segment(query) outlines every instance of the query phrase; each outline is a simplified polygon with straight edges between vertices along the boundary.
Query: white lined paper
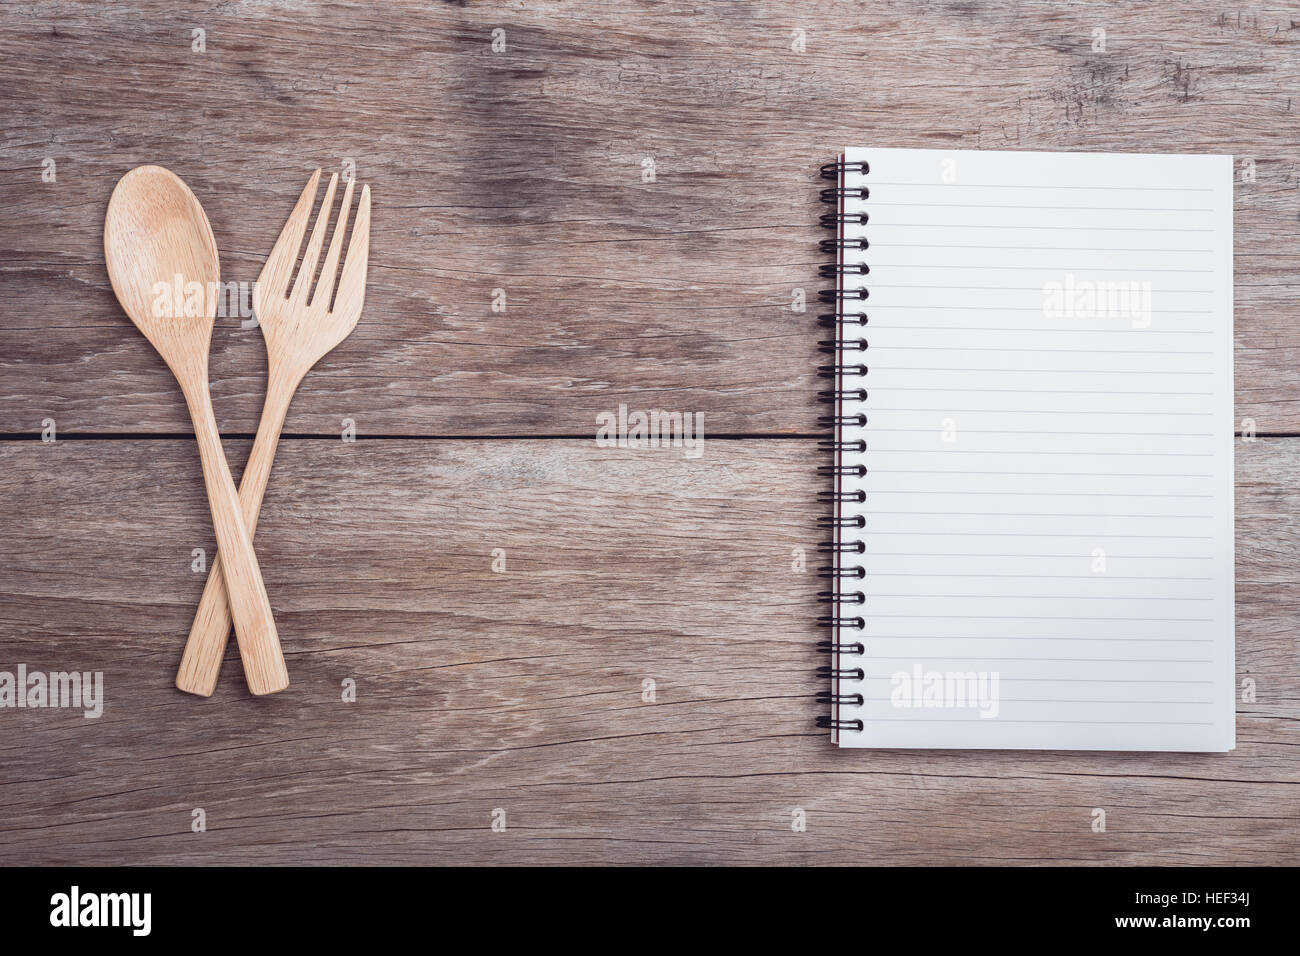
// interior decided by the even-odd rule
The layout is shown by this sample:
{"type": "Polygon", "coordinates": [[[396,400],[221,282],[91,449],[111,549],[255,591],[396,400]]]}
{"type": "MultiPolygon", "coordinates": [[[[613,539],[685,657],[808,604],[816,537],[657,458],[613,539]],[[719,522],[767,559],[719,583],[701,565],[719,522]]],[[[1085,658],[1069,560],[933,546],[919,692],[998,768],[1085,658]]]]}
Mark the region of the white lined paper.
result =
{"type": "Polygon", "coordinates": [[[863,680],[839,679],[839,695],[863,694],[863,705],[840,704],[836,716],[864,724],[836,735],[843,746],[1221,751],[1235,747],[1232,468],[1232,160],[1221,156],[849,149],[845,162],[870,162],[869,174],[846,173],[844,187],[868,187],[870,196],[843,200],[843,212],[868,214],[868,223],[843,226],[845,239],[867,238],[870,248],[843,252],[844,265],[868,264],[870,274],[843,276],[845,293],[869,290],[867,301],[845,300],[844,310],[867,312],[868,325],[845,327],[844,339],[867,338],[868,350],[845,352],[844,364],[866,364],[867,375],[845,374],[839,387],[868,389],[866,402],[845,403],[841,414],[866,413],[867,425],[841,427],[843,441],[866,440],[866,453],[844,452],[840,464],[867,466],[867,476],[842,478],[841,491],[865,491],[865,502],[840,504],[841,517],[863,517],[865,527],[841,529],[841,542],[862,542],[864,553],[841,555],[842,567],[862,566],[866,577],[840,579],[841,597],[865,596],[864,603],[841,603],[839,617],[863,617],[863,629],[841,628],[840,641],[863,641],[865,654],[840,656],[840,668],[863,667],[863,680]],[[996,674],[996,716],[954,700],[923,706],[898,695],[901,674],[996,674]],[[1079,289],[1111,282],[1090,311],[1079,289]]]}

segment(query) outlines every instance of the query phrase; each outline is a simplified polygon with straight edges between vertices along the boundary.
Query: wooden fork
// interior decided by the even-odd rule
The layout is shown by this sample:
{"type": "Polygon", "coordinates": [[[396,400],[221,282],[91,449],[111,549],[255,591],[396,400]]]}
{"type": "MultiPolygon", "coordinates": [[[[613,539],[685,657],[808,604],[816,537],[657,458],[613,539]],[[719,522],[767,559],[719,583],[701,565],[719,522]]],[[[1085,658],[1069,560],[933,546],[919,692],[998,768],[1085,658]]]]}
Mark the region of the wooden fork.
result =
{"type": "MultiPolygon", "coordinates": [[[[316,169],[291,213],[255,285],[253,303],[268,351],[268,386],[261,420],[239,490],[239,503],[250,537],[255,531],[278,442],[292,397],[306,372],[353,331],[362,311],[367,273],[370,218],[370,187],[363,187],[336,295],[334,281],[346,230],[354,183],[349,181],[319,280],[312,286],[338,182],[338,174],[332,175],[293,286],[289,285],[322,174],[316,169]]],[[[209,697],[215,689],[232,622],[219,554],[214,558],[183,655],[175,684],[180,690],[209,697]]]]}

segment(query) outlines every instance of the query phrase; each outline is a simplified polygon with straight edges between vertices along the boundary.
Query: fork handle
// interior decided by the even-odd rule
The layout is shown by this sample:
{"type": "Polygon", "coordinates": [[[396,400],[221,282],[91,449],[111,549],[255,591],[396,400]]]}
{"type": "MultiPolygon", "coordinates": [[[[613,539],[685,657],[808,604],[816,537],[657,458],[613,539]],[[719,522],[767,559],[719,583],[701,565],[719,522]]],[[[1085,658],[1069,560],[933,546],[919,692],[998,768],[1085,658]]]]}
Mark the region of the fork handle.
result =
{"type": "Polygon", "coordinates": [[[217,536],[218,546],[183,655],[175,684],[180,690],[209,697],[214,691],[233,619],[249,691],[257,695],[279,692],[288,686],[288,675],[252,541],[276,448],[292,393],[269,387],[255,442],[237,494],[227,466],[208,400],[207,422],[200,428],[200,415],[194,416],[217,536]]]}

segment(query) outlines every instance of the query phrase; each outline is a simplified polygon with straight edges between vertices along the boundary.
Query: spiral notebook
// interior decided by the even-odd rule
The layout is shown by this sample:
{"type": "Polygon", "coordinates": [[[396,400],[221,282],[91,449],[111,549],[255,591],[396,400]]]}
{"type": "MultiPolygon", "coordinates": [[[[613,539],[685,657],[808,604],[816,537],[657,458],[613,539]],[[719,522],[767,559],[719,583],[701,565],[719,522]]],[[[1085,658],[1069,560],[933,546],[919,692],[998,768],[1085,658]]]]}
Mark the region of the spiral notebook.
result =
{"type": "Polygon", "coordinates": [[[835,335],[822,342],[833,433],[822,472],[835,478],[823,524],[832,530],[825,616],[829,715],[819,719],[839,745],[852,747],[1225,751],[1235,746],[1232,341],[1232,158],[1227,156],[851,149],[824,168],[822,199],[836,208],[821,219],[836,235],[821,244],[836,260],[821,271],[838,282],[820,298],[834,309],[820,319],[835,335]]]}

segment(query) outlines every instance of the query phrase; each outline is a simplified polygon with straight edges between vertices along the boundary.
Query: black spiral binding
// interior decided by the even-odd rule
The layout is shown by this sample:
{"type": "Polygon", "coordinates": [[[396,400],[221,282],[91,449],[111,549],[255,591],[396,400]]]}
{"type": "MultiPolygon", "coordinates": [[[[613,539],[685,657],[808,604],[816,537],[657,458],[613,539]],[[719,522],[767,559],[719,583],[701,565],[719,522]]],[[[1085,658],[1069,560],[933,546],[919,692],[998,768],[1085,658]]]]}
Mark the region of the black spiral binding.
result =
{"type": "Polygon", "coordinates": [[[844,264],[843,251],[868,249],[867,239],[845,239],[843,225],[868,223],[868,213],[845,214],[841,205],[844,198],[868,198],[869,187],[845,187],[844,176],[848,171],[868,175],[868,163],[839,161],[821,166],[820,177],[838,185],[820,190],[820,201],[836,207],[836,212],[820,216],[821,226],[835,231],[837,237],[819,242],[822,252],[836,256],[835,263],[819,267],[820,277],[836,280],[836,288],[818,291],[818,299],[835,310],[818,315],[819,325],[832,331],[833,337],[819,341],[819,351],[830,356],[830,362],[818,366],[818,376],[830,380],[834,387],[819,392],[819,400],[834,407],[834,413],[818,417],[819,426],[831,429],[832,437],[819,445],[833,454],[834,464],[818,467],[818,474],[833,479],[833,490],[819,493],[818,500],[832,505],[832,515],[818,519],[818,525],[832,533],[832,539],[818,546],[818,552],[828,556],[829,563],[818,568],[818,575],[830,582],[827,590],[819,592],[818,599],[830,607],[816,622],[830,631],[830,639],[818,643],[818,650],[832,655],[832,664],[818,669],[819,677],[833,681],[832,691],[819,693],[816,700],[831,706],[831,715],[818,717],[817,726],[835,731],[862,731],[863,720],[840,718],[841,706],[863,706],[863,695],[840,693],[840,679],[862,680],[863,668],[853,666],[849,658],[866,653],[863,641],[850,639],[844,632],[863,631],[866,621],[850,607],[866,603],[864,592],[844,583],[865,578],[865,568],[847,563],[849,554],[861,554],[865,549],[861,542],[841,542],[840,528],[864,526],[865,518],[841,515],[841,504],[865,501],[864,491],[842,491],[840,478],[866,475],[865,465],[843,465],[842,452],[866,450],[864,440],[842,441],[840,431],[844,426],[866,425],[865,414],[844,414],[844,403],[865,401],[866,389],[844,387],[845,374],[865,375],[868,367],[862,362],[869,345],[863,333],[869,318],[860,304],[869,298],[865,288],[845,293],[842,276],[870,274],[866,264],[844,264]]]}

